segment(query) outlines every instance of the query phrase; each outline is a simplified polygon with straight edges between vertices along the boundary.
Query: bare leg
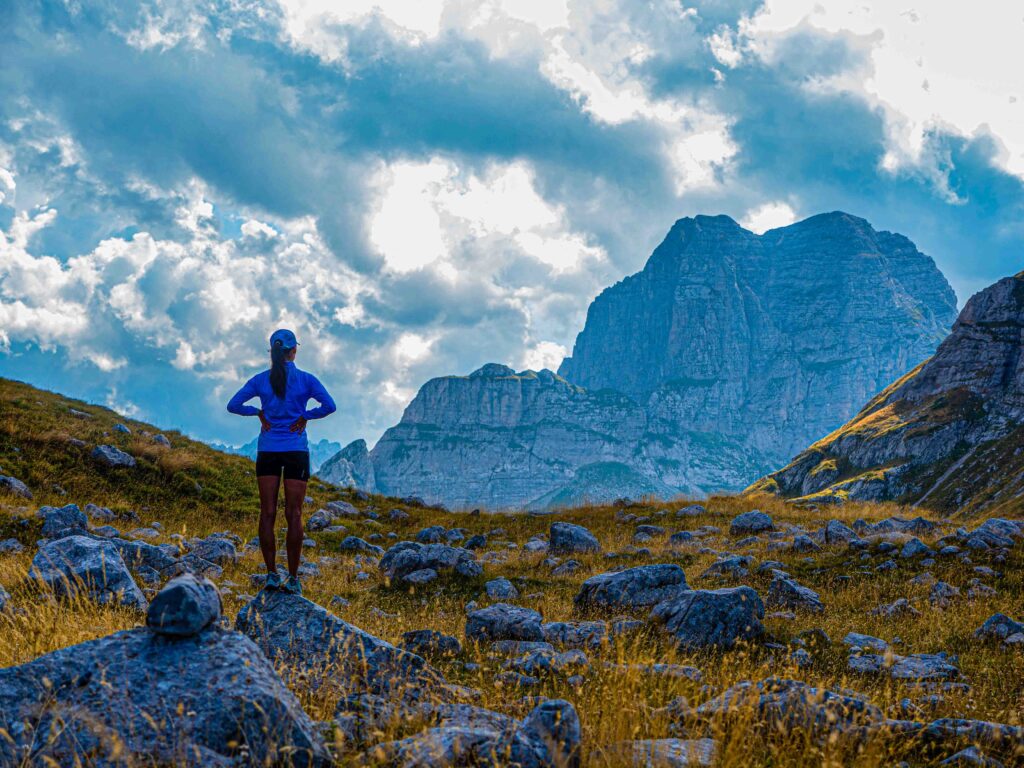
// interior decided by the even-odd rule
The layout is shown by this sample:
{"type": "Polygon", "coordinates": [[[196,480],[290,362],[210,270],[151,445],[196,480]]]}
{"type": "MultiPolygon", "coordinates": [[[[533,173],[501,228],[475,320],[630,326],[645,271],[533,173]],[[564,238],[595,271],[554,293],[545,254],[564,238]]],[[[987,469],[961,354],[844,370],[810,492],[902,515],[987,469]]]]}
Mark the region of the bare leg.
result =
{"type": "Polygon", "coordinates": [[[305,497],[307,485],[307,481],[286,479],[284,483],[285,497],[285,512],[288,526],[286,541],[289,574],[295,577],[299,566],[304,535],[302,519],[302,507],[305,497]]]}
{"type": "Polygon", "coordinates": [[[276,573],[276,541],[274,527],[275,526],[280,480],[280,476],[261,476],[257,478],[260,500],[260,513],[258,533],[260,546],[268,573],[276,573]]]}

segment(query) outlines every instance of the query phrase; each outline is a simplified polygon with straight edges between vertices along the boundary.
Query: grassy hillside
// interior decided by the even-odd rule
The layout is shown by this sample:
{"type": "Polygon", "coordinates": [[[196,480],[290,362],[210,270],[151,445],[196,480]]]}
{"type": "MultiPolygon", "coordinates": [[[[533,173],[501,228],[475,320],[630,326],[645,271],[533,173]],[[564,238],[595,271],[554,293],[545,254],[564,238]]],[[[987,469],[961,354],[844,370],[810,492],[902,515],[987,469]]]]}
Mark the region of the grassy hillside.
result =
{"type": "MultiPolygon", "coordinates": [[[[540,611],[548,621],[580,619],[571,602],[583,579],[615,567],[669,561],[683,566],[690,584],[708,589],[722,585],[700,575],[720,551],[738,551],[760,562],[775,560],[802,583],[820,592],[826,613],[768,617],[765,624],[779,648],[756,646],[725,653],[681,653],[658,631],[643,632],[634,640],[590,652],[585,685],[575,688],[556,676],[527,691],[496,682],[504,660],[472,645],[461,658],[437,663],[449,679],[481,690],[478,705],[515,715],[525,713],[524,693],[566,698],[575,704],[583,724],[584,766],[622,765],[599,748],[622,740],[670,737],[669,702],[682,695],[695,707],[738,681],[778,676],[862,692],[894,716],[902,698],[922,699],[923,692],[886,678],[849,673],[841,640],[851,630],[900,641],[899,652],[956,652],[971,689],[944,694],[913,718],[968,717],[1020,725],[1024,708],[1023,653],[977,643],[971,633],[994,611],[1024,618],[1024,548],[1016,546],[986,582],[996,589],[995,595],[959,600],[942,612],[928,605],[928,585],[909,581],[922,570],[914,561],[898,560],[894,569],[879,571],[848,552],[830,549],[810,555],[775,546],[792,535],[741,545],[727,534],[732,516],[756,507],[771,513],[780,530],[794,524],[816,529],[823,521],[816,512],[794,507],[770,496],[712,498],[698,516],[675,517],[683,502],[577,508],[549,516],[444,513],[374,496],[365,501],[311,482],[312,510],[332,498],[345,498],[381,519],[343,520],[350,534],[409,539],[429,524],[464,529],[467,535],[490,532],[482,578],[458,582],[443,580],[420,589],[392,588],[373,567],[338,549],[342,534],[310,534],[316,545],[303,553],[322,570],[306,583],[306,596],[356,625],[395,643],[406,630],[432,628],[462,638],[467,601],[491,602],[482,594],[484,581],[503,575],[512,580],[522,596],[517,602],[540,611]],[[598,553],[575,556],[581,566],[574,573],[554,577],[543,553],[527,553],[521,546],[534,534],[546,533],[553,518],[585,524],[615,558],[598,553]],[[651,554],[633,552],[635,525],[644,519],[673,531],[714,525],[721,530],[702,545],[670,548],[666,536],[645,543],[651,554]],[[790,654],[806,631],[823,629],[832,641],[814,649],[814,664],[799,668],[790,654]],[[684,663],[702,671],[700,683],[621,664],[684,663]],[[869,614],[869,608],[909,596],[921,613],[891,618],[869,614]],[[408,522],[390,522],[385,514],[395,507],[409,513],[408,522]]],[[[37,495],[33,502],[0,494],[0,538],[14,535],[26,548],[21,554],[0,555],[0,583],[11,592],[13,609],[0,614],[0,666],[21,663],[51,650],[139,624],[138,614],[88,603],[47,600],[26,577],[38,536],[31,515],[41,503],[89,503],[139,511],[144,522],[161,521],[164,542],[174,533],[194,534],[229,529],[248,541],[255,533],[256,498],[249,460],[222,454],[170,432],[171,449],[155,447],[149,436],[157,430],[108,411],[4,380],[0,385],[0,467],[25,481],[37,495]],[[98,442],[116,444],[139,458],[138,468],[112,471],[99,468],[88,453],[98,442]],[[116,422],[128,425],[131,436],[112,431],[116,422]],[[70,408],[91,414],[91,418],[74,417],[70,408]]],[[[714,725],[711,734],[721,743],[719,766],[874,766],[912,757],[915,766],[937,764],[912,738],[878,738],[862,744],[812,742],[801,732],[758,733],[748,720],[714,725]]],[[[246,552],[219,580],[227,615],[232,618],[253,591],[248,576],[263,571],[258,552],[246,552]]],[[[935,577],[965,589],[976,565],[993,564],[980,552],[972,564],[944,557],[928,569],[935,577]]],[[[298,675],[291,684],[312,717],[329,720],[337,700],[328,691],[307,689],[298,675]]],[[[827,513],[848,523],[910,512],[898,506],[850,503],[827,513]]],[[[770,577],[752,570],[743,581],[765,595],[770,577]]],[[[395,722],[382,736],[402,736],[412,724],[395,722]]],[[[355,755],[348,752],[341,764],[355,764],[355,755]]],[[[1010,765],[1014,755],[998,755],[1010,765]]]]}

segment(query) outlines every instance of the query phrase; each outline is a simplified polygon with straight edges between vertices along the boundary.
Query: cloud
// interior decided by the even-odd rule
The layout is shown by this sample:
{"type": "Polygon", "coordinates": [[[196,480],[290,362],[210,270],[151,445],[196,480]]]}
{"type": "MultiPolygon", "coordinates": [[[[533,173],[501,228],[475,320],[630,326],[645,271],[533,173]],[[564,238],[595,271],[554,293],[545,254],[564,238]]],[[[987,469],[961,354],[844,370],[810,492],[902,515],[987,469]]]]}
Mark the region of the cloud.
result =
{"type": "Polygon", "coordinates": [[[961,296],[1021,267],[1023,197],[1020,174],[1019,69],[1006,64],[1019,23],[990,8],[964,20],[936,7],[911,18],[884,6],[743,0],[693,3],[517,0],[329,3],[310,0],[223,3],[194,0],[133,3],[110,2],[6,4],[0,13],[0,249],[0,372],[100,402],[128,404],[141,416],[209,439],[244,441],[252,425],[223,414],[223,403],[242,379],[264,364],[267,332],[280,325],[293,325],[303,339],[302,364],[320,373],[343,407],[317,433],[337,439],[376,438],[427,377],[472,370],[487,361],[554,369],[580,327],[597,291],[639,268],[679,215],[726,212],[759,231],[820,210],[845,209],[912,237],[949,274],[961,296]],[[936,47],[937,33],[957,28],[961,40],[982,21],[996,28],[984,46],[936,47]]]}

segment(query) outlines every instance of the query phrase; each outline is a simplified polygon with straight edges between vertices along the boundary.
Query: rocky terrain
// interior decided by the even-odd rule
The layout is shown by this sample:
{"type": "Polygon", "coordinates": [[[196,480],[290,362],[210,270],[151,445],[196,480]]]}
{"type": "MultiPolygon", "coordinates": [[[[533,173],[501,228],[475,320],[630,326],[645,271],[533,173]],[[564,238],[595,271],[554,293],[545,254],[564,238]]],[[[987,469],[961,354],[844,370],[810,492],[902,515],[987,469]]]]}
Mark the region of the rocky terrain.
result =
{"type": "Polygon", "coordinates": [[[1024,273],[1003,279],[971,298],[934,356],[872,399],[854,419],[798,455],[789,465],[753,486],[812,504],[840,503],[849,500],[896,500],[944,511],[982,511],[989,513],[1019,513],[1024,507],[1024,296],[1024,273]]]}
{"type": "Polygon", "coordinates": [[[956,297],[935,264],[903,236],[874,230],[864,219],[832,212],[757,236],[726,216],[689,218],[678,220],[642,271],[605,290],[590,306],[585,327],[558,373],[523,371],[492,363],[467,376],[443,377],[426,382],[398,423],[368,452],[361,440],[323,468],[330,482],[402,496],[412,494],[453,507],[515,508],[643,496],[738,491],[847,420],[870,397],[933,353],[955,318],[956,297]]]}
{"type": "Polygon", "coordinates": [[[1019,765],[1024,763],[1024,524],[1019,517],[920,515],[894,504],[847,503],[820,514],[770,496],[716,497],[703,503],[628,503],[563,510],[554,515],[452,513],[404,500],[310,483],[301,574],[305,597],[262,590],[262,566],[254,543],[256,502],[251,463],[98,408],[0,379],[0,739],[0,766],[153,766],[602,766],[1019,765]]]}

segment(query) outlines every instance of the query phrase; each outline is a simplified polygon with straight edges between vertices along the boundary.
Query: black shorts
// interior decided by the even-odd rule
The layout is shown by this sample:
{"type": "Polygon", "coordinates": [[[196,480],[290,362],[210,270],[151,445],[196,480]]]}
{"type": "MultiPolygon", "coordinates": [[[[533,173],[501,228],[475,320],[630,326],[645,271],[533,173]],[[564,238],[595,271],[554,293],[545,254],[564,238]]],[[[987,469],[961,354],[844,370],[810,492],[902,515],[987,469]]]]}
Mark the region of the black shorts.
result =
{"type": "Polygon", "coordinates": [[[310,474],[310,460],[308,451],[259,451],[256,458],[256,477],[270,476],[281,477],[282,473],[285,480],[295,480],[308,481],[310,474]]]}

